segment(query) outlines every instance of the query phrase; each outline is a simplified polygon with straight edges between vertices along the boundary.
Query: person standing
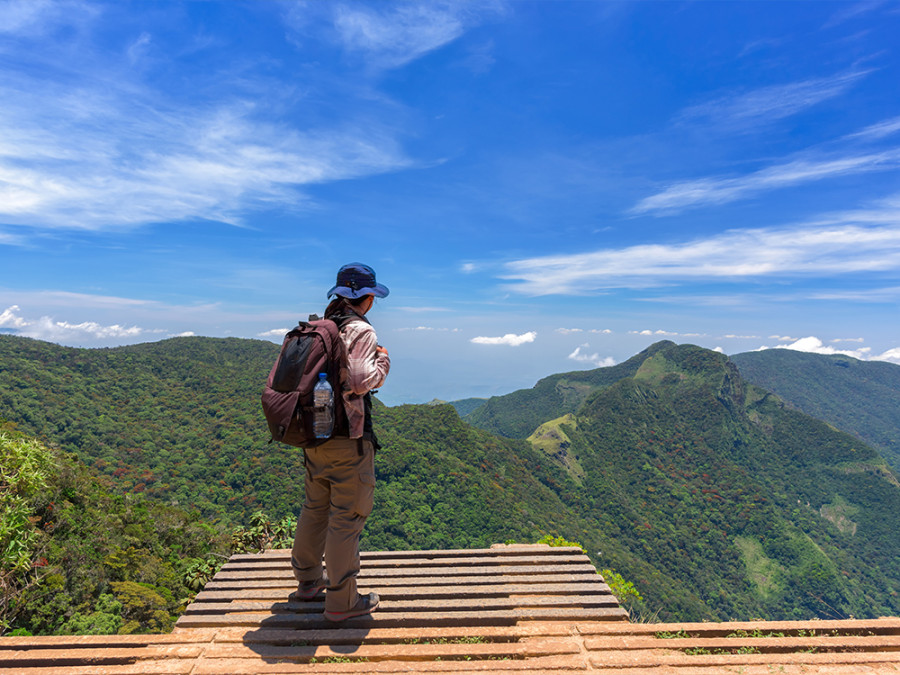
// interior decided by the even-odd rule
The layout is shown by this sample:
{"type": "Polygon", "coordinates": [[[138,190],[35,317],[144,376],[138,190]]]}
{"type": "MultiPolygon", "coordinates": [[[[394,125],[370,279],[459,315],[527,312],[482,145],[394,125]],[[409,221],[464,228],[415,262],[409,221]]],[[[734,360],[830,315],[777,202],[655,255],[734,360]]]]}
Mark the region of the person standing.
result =
{"type": "Polygon", "coordinates": [[[305,499],[295,534],[291,563],[299,588],[289,596],[289,600],[310,600],[325,595],[325,618],[334,622],[369,614],[378,606],[378,593],[358,594],[357,579],[360,567],[359,542],[364,524],[372,509],[375,482],[374,457],[378,444],[373,431],[371,392],[383,385],[390,368],[389,352],[377,343],[376,333],[366,317],[376,298],[386,298],[390,289],[376,282],[374,269],[361,263],[351,263],[340,268],[335,285],[326,296],[334,298],[325,309],[325,318],[335,321],[340,329],[347,356],[346,371],[343,375],[340,392],[346,416],[337,418],[332,437],[322,445],[305,449],[305,499]]]}

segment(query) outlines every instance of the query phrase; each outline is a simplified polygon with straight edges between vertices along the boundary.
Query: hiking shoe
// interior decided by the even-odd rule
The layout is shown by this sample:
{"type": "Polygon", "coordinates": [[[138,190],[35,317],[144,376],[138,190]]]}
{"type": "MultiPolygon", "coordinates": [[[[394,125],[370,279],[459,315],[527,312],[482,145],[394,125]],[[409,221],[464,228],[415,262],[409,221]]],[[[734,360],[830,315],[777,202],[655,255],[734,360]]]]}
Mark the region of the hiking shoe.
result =
{"type": "Polygon", "coordinates": [[[288,600],[291,601],[307,601],[315,599],[321,599],[324,590],[328,584],[328,580],[322,577],[316,580],[300,582],[297,590],[290,594],[288,600]]]}
{"type": "Polygon", "coordinates": [[[360,595],[355,606],[348,610],[339,612],[325,611],[323,616],[328,620],[334,622],[339,622],[351,618],[370,614],[377,608],[379,601],[379,596],[374,591],[365,596],[360,595]]]}

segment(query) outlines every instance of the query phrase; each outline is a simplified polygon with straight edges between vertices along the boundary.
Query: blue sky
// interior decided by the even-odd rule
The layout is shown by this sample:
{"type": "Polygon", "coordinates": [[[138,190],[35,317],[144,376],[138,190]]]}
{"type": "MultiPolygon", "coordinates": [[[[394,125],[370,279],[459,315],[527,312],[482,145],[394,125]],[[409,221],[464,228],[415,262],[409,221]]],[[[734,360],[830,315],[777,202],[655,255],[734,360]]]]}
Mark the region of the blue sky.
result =
{"type": "Polygon", "coordinates": [[[893,2],[315,2],[99,2],[0,1],[0,331],[71,345],[97,347],[158,340],[184,334],[278,340],[298,318],[321,309],[338,266],[356,260],[371,264],[392,293],[370,315],[394,365],[380,398],[389,404],[507,393],[549,374],[618,363],[661,338],[736,353],[768,346],[900,361],[900,4],[893,2]]]}

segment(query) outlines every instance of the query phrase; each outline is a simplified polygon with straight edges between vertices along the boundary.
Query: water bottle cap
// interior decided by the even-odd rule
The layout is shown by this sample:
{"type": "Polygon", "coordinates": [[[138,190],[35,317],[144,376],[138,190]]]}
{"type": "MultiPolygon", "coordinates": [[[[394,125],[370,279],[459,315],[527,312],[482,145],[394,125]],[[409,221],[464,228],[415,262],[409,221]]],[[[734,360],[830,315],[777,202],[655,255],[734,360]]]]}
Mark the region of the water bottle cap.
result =
{"type": "Polygon", "coordinates": [[[327,375],[325,372],[321,372],[318,374],[319,380],[323,380],[326,379],[327,375]]]}

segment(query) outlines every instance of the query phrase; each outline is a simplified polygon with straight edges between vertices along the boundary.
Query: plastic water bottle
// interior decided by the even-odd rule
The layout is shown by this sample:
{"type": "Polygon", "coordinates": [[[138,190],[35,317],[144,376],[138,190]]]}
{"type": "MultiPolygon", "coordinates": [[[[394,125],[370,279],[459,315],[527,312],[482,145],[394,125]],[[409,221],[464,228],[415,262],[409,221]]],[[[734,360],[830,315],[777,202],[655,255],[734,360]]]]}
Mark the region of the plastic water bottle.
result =
{"type": "Polygon", "coordinates": [[[314,388],[313,395],[314,412],[313,425],[313,430],[316,438],[324,439],[330,437],[333,429],[334,417],[334,401],[333,390],[326,377],[326,373],[319,373],[319,379],[314,388]]]}

